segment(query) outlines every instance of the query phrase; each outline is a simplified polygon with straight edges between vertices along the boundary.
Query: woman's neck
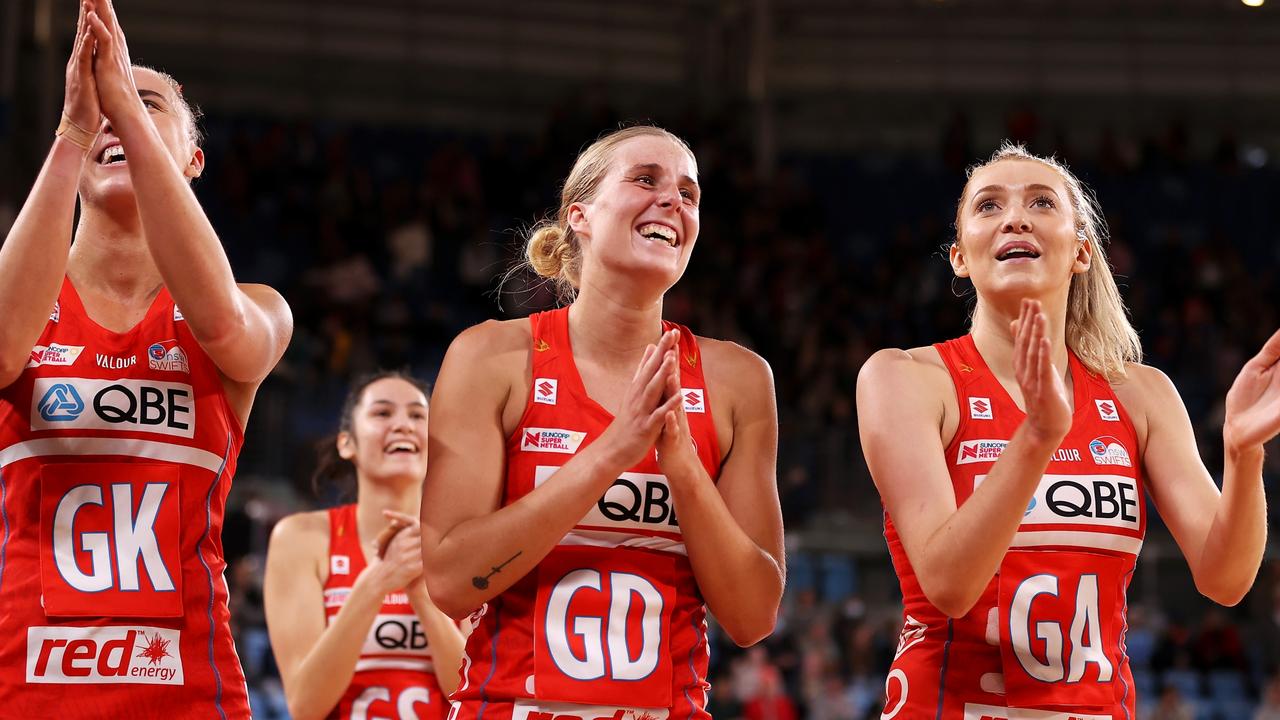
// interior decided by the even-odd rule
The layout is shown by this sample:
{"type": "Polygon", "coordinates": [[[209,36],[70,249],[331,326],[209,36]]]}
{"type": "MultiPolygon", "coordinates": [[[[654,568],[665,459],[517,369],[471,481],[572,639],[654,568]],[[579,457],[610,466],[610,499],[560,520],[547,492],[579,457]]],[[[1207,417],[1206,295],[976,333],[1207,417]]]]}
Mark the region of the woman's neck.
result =
{"type": "MultiPolygon", "coordinates": [[[[993,372],[1002,377],[1014,377],[1015,335],[1011,324],[1019,318],[1021,310],[1021,297],[1006,302],[995,302],[979,299],[974,313],[971,332],[977,349],[993,372]]],[[[1065,339],[1066,301],[1066,297],[1054,299],[1041,298],[1041,309],[1047,320],[1045,335],[1049,341],[1052,363],[1059,372],[1065,372],[1068,366],[1068,350],[1065,339]]]]}
{"type": "Polygon", "coordinates": [[[162,285],[163,281],[150,253],[136,216],[124,220],[88,206],[83,212],[68,259],[67,272],[77,289],[108,297],[122,304],[151,300],[162,285]]]}
{"type": "Polygon", "coordinates": [[[417,479],[407,478],[400,482],[374,481],[359,478],[358,485],[357,520],[362,543],[372,542],[389,522],[383,514],[383,510],[393,510],[416,518],[420,513],[421,491],[421,478],[417,479]]]}
{"type": "Polygon", "coordinates": [[[571,307],[568,319],[570,338],[576,356],[589,356],[610,364],[617,363],[634,365],[637,358],[643,354],[645,346],[658,342],[662,331],[662,298],[637,300],[617,293],[610,293],[585,283],[571,307]]]}

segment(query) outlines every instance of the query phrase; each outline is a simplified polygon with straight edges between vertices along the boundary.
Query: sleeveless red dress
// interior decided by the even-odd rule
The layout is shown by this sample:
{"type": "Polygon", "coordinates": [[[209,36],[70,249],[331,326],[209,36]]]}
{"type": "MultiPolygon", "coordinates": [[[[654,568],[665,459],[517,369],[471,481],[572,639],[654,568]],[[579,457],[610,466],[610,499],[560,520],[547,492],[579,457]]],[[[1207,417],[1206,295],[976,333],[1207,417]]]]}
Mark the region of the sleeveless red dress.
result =
{"type": "Polygon", "coordinates": [[[243,437],[215,366],[196,341],[167,291],[162,289],[142,321],[126,333],[109,332],[89,319],[71,282],[65,279],[56,306],[20,378],[0,392],[0,717],[248,718],[247,690],[230,634],[221,532],[226,499],[243,437]]]}
{"type": "MultiPolygon", "coordinates": [[[[1006,718],[1020,720],[1135,720],[1134,685],[1124,644],[1127,589],[1146,530],[1145,494],[1134,427],[1106,380],[1089,372],[1070,354],[1075,409],[1071,429],[1052,458],[1001,566],[972,610],[962,618],[951,619],[930,604],[923,593],[891,520],[886,514],[885,533],[904,598],[904,626],[886,685],[885,719],[973,720],[1006,718]]],[[[952,377],[960,409],[960,423],[945,454],[957,503],[962,505],[984,480],[1024,417],[977,351],[971,335],[935,345],[952,377]]]]}
{"type": "MultiPolygon", "coordinates": [[[[472,615],[477,625],[466,645],[461,682],[449,720],[598,720],[705,719],[708,653],[705,608],[684,545],[668,482],[652,452],[622,475],[535,569],[472,615]]],[[[568,330],[568,309],[562,309],[532,315],[532,388],[523,417],[508,441],[504,504],[511,504],[544,482],[555,482],[555,470],[598,438],[614,418],[587,395],[573,359],[568,330]]],[[[679,348],[683,404],[699,457],[713,480],[719,476],[720,451],[708,403],[700,353],[693,334],[682,327],[679,348]]],[[[663,331],[678,326],[664,322],[663,331]]]]}
{"type": "MultiPolygon", "coordinates": [[[[379,612],[366,637],[352,682],[329,717],[333,720],[368,720],[384,717],[406,720],[444,720],[448,707],[436,677],[432,653],[418,618],[405,593],[401,591],[386,596],[379,612]]],[[[329,574],[323,587],[326,624],[331,623],[343,606],[355,581],[367,566],[357,527],[356,505],[348,504],[327,510],[330,523],[329,574]]]]}

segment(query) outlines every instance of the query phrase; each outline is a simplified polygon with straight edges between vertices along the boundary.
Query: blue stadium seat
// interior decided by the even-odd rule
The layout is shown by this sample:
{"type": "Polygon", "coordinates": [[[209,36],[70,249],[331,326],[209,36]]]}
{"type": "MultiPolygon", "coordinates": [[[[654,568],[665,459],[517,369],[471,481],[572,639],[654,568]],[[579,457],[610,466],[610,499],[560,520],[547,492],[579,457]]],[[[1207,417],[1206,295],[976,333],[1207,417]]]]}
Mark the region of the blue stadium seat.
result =
{"type": "Polygon", "coordinates": [[[1219,700],[1211,702],[1214,707],[1216,720],[1248,720],[1253,717],[1256,710],[1254,703],[1243,698],[1235,700],[1219,700]]]}
{"type": "Polygon", "coordinates": [[[1143,699],[1153,699],[1158,697],[1159,691],[1155,675],[1150,670],[1133,670],[1134,683],[1138,698],[1143,699]]]}
{"type": "Polygon", "coordinates": [[[1230,701],[1245,699],[1247,694],[1245,679],[1241,673],[1235,670],[1217,670],[1209,673],[1208,678],[1208,684],[1209,696],[1215,700],[1230,701]]]}
{"type": "Polygon", "coordinates": [[[1162,686],[1175,686],[1184,698],[1193,701],[1197,700],[1203,696],[1199,675],[1196,671],[1173,669],[1165,672],[1162,678],[1162,686]]]}

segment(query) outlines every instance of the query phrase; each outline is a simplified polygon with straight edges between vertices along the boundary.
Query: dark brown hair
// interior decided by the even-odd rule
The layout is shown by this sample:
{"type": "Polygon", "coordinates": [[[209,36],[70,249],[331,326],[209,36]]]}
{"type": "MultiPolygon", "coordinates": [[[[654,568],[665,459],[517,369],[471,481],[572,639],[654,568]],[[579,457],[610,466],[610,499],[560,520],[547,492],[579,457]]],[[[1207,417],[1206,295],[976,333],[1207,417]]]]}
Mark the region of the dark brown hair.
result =
{"type": "Polygon", "coordinates": [[[353,499],[356,487],[356,468],[352,462],[340,456],[337,449],[337,438],[340,433],[353,431],[354,413],[368,387],[383,379],[398,379],[407,382],[429,397],[431,388],[427,382],[410,374],[405,370],[380,370],[357,378],[352,384],[346,396],[340,413],[337,431],[321,439],[316,445],[316,466],[311,478],[312,491],[319,499],[336,489],[338,497],[344,499],[353,499]]]}

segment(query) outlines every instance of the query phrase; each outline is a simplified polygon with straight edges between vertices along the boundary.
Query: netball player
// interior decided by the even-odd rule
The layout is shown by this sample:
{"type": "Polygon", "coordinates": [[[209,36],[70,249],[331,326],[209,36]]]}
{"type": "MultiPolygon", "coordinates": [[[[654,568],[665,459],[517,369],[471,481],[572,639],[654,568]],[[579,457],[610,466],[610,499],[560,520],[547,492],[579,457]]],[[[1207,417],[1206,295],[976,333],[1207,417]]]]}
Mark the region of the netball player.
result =
{"type": "Polygon", "coordinates": [[[246,689],[229,630],[221,528],[226,497],[256,390],[283,352],[291,333],[291,316],[281,296],[267,287],[236,284],[222,246],[188,185],[205,167],[192,116],[179,86],[163,73],[132,66],[120,25],[108,0],[83,3],[67,75],[63,118],[47,160],[0,253],[0,503],[0,714],[9,717],[249,718],[246,689]],[[71,239],[78,190],[81,216],[71,239]]]}
{"type": "Polygon", "coordinates": [[[343,406],[336,443],[323,456],[317,477],[355,483],[356,503],[289,516],[275,526],[268,554],[264,598],[268,629],[293,720],[326,717],[345,720],[385,717],[407,720],[443,720],[449,708],[444,696],[456,688],[463,638],[456,624],[432,605],[424,583],[418,511],[427,463],[427,400],[422,382],[398,373],[379,373],[354,385],[343,406]]]}
{"type": "Polygon", "coordinates": [[[950,260],[956,276],[970,278],[977,293],[971,331],[963,337],[928,347],[880,350],[863,366],[858,383],[859,424],[865,456],[886,509],[885,532],[904,595],[905,623],[888,680],[884,718],[1019,718],[1091,720],[1134,717],[1134,686],[1124,645],[1127,588],[1147,525],[1146,499],[1149,495],[1185,556],[1200,591],[1217,602],[1234,605],[1247,592],[1258,570],[1265,541],[1265,500],[1261,475],[1264,442],[1280,431],[1279,333],[1242,369],[1226,399],[1224,482],[1220,493],[1201,461],[1187,413],[1172,383],[1158,370],[1140,364],[1140,348],[1106,261],[1102,221],[1092,196],[1063,165],[1007,145],[971,172],[960,199],[950,260]]]}
{"type": "Polygon", "coordinates": [[[571,305],[522,320],[484,323],[461,333],[448,350],[432,399],[430,465],[423,503],[423,540],[428,586],[437,605],[456,618],[474,612],[478,626],[468,640],[454,714],[464,718],[706,717],[707,608],[733,640],[746,646],[766,636],[773,628],[783,586],[782,528],[775,479],[777,425],[770,370],[763,360],[735,344],[700,338],[662,318],[663,295],[683,274],[698,235],[700,195],[695,158],[681,139],[654,127],[632,127],[601,138],[579,156],[564,186],[557,218],[534,231],[526,250],[533,269],[577,294],[571,305]]]}

